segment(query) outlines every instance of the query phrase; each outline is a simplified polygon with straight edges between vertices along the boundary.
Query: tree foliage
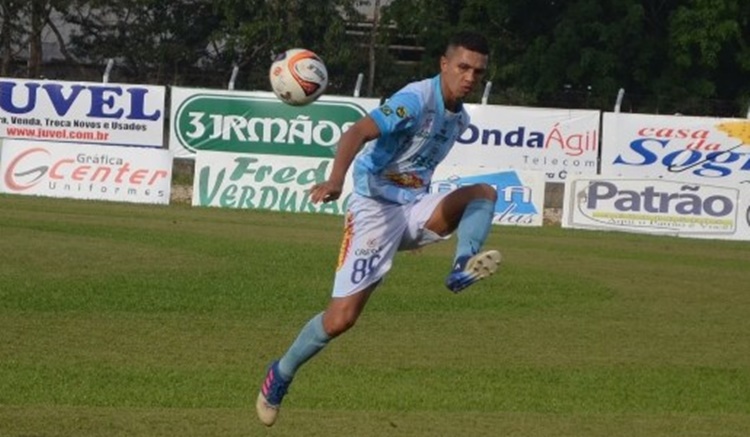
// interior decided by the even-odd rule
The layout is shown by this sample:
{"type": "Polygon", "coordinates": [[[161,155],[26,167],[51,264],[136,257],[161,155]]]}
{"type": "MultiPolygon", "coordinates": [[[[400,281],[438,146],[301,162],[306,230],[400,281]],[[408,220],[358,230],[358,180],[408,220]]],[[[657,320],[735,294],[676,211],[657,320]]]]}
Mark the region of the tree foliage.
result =
{"type": "Polygon", "coordinates": [[[352,44],[346,33],[346,22],[358,19],[354,0],[217,0],[213,2],[221,19],[218,31],[222,39],[222,53],[226,62],[234,63],[242,67],[251,67],[255,77],[250,77],[250,82],[255,84],[265,80],[267,73],[266,69],[275,55],[289,48],[302,47],[312,50],[324,57],[330,75],[333,79],[332,87],[336,87],[336,78],[343,74],[349,75],[361,68],[365,61],[361,49],[352,44]]]}
{"type": "Polygon", "coordinates": [[[241,67],[240,86],[247,89],[267,89],[267,67],[274,55],[287,48],[307,47],[324,57],[331,76],[331,92],[349,94],[357,74],[375,70],[374,95],[386,96],[408,81],[434,74],[447,37],[459,28],[482,31],[490,41],[492,55],[487,79],[493,81],[493,103],[575,107],[610,108],[620,87],[625,89],[629,107],[642,111],[744,114],[750,94],[750,1],[735,0],[384,0],[376,40],[361,14],[373,0],[129,0],[4,0],[0,5],[2,75],[17,74],[22,61],[26,76],[40,76],[39,50],[41,32],[52,31],[62,43],[60,49],[69,64],[102,67],[108,58],[114,58],[122,80],[213,87],[225,84],[234,65],[241,67]],[[371,49],[377,53],[372,62],[368,54],[371,49]],[[61,24],[50,17],[62,18],[61,24]],[[720,100],[725,106],[713,106],[720,100]]]}

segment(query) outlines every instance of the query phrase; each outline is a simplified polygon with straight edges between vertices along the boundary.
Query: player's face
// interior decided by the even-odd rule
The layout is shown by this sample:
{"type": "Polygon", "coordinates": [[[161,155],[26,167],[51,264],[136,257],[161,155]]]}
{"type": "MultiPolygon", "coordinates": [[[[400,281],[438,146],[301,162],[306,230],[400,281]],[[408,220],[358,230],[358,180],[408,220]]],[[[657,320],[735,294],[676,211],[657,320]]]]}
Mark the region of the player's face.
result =
{"type": "Polygon", "coordinates": [[[483,78],[486,72],[488,61],[488,56],[460,47],[450,48],[441,59],[441,72],[443,84],[444,99],[448,102],[459,100],[463,98],[471,92],[483,78]]]}

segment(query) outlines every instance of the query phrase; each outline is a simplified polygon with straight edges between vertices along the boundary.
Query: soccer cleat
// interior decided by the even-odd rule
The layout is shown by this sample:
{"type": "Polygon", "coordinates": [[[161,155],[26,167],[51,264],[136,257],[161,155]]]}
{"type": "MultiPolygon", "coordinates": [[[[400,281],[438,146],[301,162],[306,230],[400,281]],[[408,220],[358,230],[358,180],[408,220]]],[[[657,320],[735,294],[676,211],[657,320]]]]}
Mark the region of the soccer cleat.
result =
{"type": "Polygon", "coordinates": [[[472,256],[462,256],[457,259],[453,269],[446,279],[445,283],[447,288],[453,292],[457,293],[478,281],[488,277],[496,272],[501,261],[501,254],[495,250],[488,250],[472,256]]]}
{"type": "Polygon", "coordinates": [[[270,427],[274,424],[277,418],[282,400],[286,394],[291,381],[285,381],[280,375],[278,367],[278,361],[274,361],[269,367],[267,373],[256,402],[256,408],[259,420],[265,425],[270,427]]]}

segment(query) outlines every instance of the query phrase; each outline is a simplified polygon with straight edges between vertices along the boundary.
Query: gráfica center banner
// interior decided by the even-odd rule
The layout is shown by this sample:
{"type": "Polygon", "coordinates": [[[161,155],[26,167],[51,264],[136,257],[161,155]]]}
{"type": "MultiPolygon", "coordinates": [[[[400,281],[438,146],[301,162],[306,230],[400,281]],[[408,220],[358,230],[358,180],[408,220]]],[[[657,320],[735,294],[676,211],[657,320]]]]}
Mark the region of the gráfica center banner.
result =
{"type": "Polygon", "coordinates": [[[220,151],[238,153],[256,153],[270,155],[302,156],[322,158],[332,158],[338,141],[345,130],[379,104],[379,99],[358,99],[335,96],[324,96],[310,105],[295,107],[282,102],[270,92],[248,92],[196,89],[173,87],[171,91],[171,128],[169,144],[176,157],[193,157],[197,151],[220,151]]]}
{"type": "Polygon", "coordinates": [[[170,199],[172,156],[167,150],[152,148],[101,146],[85,144],[62,144],[42,141],[4,140],[0,156],[0,192],[13,194],[157,204],[168,204],[170,199]]]}
{"type": "Polygon", "coordinates": [[[0,78],[0,136],[5,138],[79,143],[92,143],[116,145],[131,145],[162,148],[164,120],[165,86],[132,85],[88,82],[74,82],[43,80],[29,80],[10,78],[0,78]]]}

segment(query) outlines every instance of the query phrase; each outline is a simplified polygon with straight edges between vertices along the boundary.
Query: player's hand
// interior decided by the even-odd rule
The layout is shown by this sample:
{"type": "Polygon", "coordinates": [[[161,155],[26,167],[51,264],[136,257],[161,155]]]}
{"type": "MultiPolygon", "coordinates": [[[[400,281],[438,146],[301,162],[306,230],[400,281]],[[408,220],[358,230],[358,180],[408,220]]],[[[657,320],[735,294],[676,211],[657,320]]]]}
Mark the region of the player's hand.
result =
{"type": "Polygon", "coordinates": [[[313,203],[326,202],[330,202],[338,199],[342,192],[342,184],[333,182],[329,180],[322,183],[317,184],[310,188],[310,198],[313,203]]]}

